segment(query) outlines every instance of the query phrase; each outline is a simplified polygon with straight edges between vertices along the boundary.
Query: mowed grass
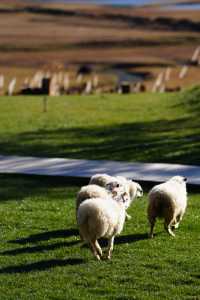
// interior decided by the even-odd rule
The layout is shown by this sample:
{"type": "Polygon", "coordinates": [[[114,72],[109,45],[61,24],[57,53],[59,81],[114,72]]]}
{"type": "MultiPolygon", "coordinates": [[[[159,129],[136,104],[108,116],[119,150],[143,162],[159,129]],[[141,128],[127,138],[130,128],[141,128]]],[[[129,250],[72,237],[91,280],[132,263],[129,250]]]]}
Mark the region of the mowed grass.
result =
{"type": "Polygon", "coordinates": [[[168,162],[173,163],[200,164],[200,128],[199,124],[200,108],[199,100],[200,94],[200,88],[196,88],[182,93],[149,93],[125,95],[106,95],[76,96],[68,95],[61,97],[48,97],[47,104],[47,112],[43,112],[43,96],[27,97],[20,96],[0,98],[0,144],[1,154],[12,154],[38,156],[95,159],[153,162],[168,162]]]}
{"type": "Polygon", "coordinates": [[[142,199],[135,201],[129,211],[133,218],[126,222],[123,233],[116,238],[112,260],[99,262],[94,259],[89,249],[82,245],[79,238],[75,218],[75,196],[79,187],[70,183],[68,179],[40,177],[5,175],[0,175],[0,229],[1,233],[0,254],[0,299],[38,299],[139,299],[200,299],[200,274],[199,267],[200,263],[199,244],[200,221],[199,216],[200,204],[199,200],[200,194],[189,193],[189,201],[187,211],[174,239],[164,231],[161,221],[157,223],[155,230],[155,238],[151,240],[147,238],[148,224],[146,217],[146,209],[147,203],[146,194],[142,199]]]}

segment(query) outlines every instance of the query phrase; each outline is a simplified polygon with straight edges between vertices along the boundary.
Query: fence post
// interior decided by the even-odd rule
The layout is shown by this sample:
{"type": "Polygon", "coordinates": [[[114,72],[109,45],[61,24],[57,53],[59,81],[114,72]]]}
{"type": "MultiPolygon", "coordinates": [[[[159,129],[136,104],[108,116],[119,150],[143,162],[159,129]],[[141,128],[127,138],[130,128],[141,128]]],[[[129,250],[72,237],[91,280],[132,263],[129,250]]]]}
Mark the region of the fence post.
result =
{"type": "Polygon", "coordinates": [[[44,96],[43,99],[43,113],[46,113],[47,111],[47,96],[44,96]]]}

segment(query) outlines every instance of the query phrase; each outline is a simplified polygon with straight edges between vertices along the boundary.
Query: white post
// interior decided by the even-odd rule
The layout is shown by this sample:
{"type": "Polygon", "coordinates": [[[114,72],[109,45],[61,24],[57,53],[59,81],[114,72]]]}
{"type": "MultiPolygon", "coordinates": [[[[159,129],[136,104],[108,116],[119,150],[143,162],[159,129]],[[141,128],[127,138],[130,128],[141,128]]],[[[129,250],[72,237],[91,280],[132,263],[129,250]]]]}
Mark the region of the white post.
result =
{"type": "Polygon", "coordinates": [[[4,75],[1,74],[0,77],[0,89],[3,89],[4,87],[4,75]]]}
{"type": "Polygon", "coordinates": [[[152,91],[153,92],[159,91],[158,90],[161,85],[163,81],[163,73],[161,72],[157,77],[157,78],[153,86],[152,91]]]}
{"type": "Polygon", "coordinates": [[[59,96],[60,94],[60,86],[58,81],[59,77],[58,79],[58,75],[56,72],[52,77],[50,83],[50,91],[49,95],[52,96],[59,96]]]}
{"type": "Polygon", "coordinates": [[[47,111],[47,96],[44,96],[43,99],[43,113],[46,113],[47,111]]]}
{"type": "Polygon", "coordinates": [[[13,78],[10,82],[8,86],[8,94],[9,96],[13,95],[14,90],[16,85],[16,78],[13,78]]]}
{"type": "Polygon", "coordinates": [[[188,65],[184,65],[181,70],[179,74],[179,78],[182,79],[187,75],[189,68],[189,66],[188,65]]]}
{"type": "Polygon", "coordinates": [[[193,62],[198,61],[198,59],[200,52],[200,46],[198,46],[195,50],[192,56],[191,61],[193,62]]]}
{"type": "Polygon", "coordinates": [[[165,75],[164,81],[165,79],[165,81],[169,81],[170,79],[171,73],[171,69],[169,66],[166,70],[165,75]]]}
{"type": "Polygon", "coordinates": [[[70,86],[70,81],[69,76],[70,75],[66,74],[64,76],[63,82],[64,90],[67,92],[70,86]]]}
{"type": "Polygon", "coordinates": [[[42,86],[42,79],[45,77],[43,72],[41,71],[37,71],[34,75],[30,82],[30,88],[41,88],[42,86]]]}
{"type": "Polygon", "coordinates": [[[86,94],[90,94],[92,91],[92,82],[93,81],[89,80],[86,85],[85,92],[86,94]]]}
{"type": "Polygon", "coordinates": [[[98,75],[94,75],[93,80],[93,84],[94,88],[98,88],[97,87],[99,83],[99,80],[98,75]]]}
{"type": "Polygon", "coordinates": [[[76,83],[78,84],[82,84],[81,83],[83,79],[83,75],[81,74],[79,74],[76,79],[76,83]]]}
{"type": "Polygon", "coordinates": [[[29,88],[30,84],[30,81],[28,77],[27,76],[24,80],[23,84],[23,88],[29,88]]]}

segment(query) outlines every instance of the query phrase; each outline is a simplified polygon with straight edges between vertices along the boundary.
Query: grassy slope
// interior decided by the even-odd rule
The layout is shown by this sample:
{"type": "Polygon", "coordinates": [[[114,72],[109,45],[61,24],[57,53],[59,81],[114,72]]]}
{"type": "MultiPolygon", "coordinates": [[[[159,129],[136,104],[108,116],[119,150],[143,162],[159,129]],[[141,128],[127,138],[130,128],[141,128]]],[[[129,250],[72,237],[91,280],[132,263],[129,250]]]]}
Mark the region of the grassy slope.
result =
{"type": "Polygon", "coordinates": [[[42,113],[42,97],[0,97],[0,133],[1,137],[0,144],[1,154],[13,154],[39,156],[97,159],[106,159],[132,161],[159,162],[164,162],[196,164],[200,164],[199,115],[199,105],[200,89],[195,89],[181,94],[142,94],[122,96],[118,95],[69,96],[54,98],[48,98],[48,113],[42,113]]]}
{"type": "Polygon", "coordinates": [[[112,261],[95,262],[88,248],[81,246],[77,233],[74,214],[74,200],[78,187],[69,185],[67,181],[58,182],[45,178],[6,176],[1,175],[0,198],[0,228],[1,232],[0,255],[0,300],[9,299],[114,299],[199,299],[200,292],[199,276],[199,266],[200,260],[197,240],[199,239],[199,211],[200,207],[198,194],[190,194],[188,209],[185,217],[182,222],[175,239],[168,236],[165,232],[161,223],[157,224],[155,231],[156,235],[154,240],[147,240],[146,197],[134,203],[130,209],[130,214],[134,217],[126,223],[125,228],[122,235],[116,239],[112,261]]]}

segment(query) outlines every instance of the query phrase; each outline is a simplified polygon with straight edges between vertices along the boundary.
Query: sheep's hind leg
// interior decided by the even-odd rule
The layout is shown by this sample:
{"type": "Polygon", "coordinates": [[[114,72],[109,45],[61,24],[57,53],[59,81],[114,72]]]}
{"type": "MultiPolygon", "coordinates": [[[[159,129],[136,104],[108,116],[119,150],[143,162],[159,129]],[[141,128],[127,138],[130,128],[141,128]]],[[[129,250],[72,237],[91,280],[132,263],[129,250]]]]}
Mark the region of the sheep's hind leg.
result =
{"type": "Polygon", "coordinates": [[[179,228],[179,224],[181,223],[178,222],[173,225],[174,229],[178,229],[179,228]]]}
{"type": "Polygon", "coordinates": [[[170,235],[174,237],[175,237],[175,235],[173,231],[172,230],[171,225],[171,221],[169,224],[165,222],[164,225],[164,226],[166,230],[169,234],[170,235]]]}
{"type": "Polygon", "coordinates": [[[149,238],[153,238],[153,232],[155,224],[155,220],[153,217],[150,221],[150,227],[149,238]]]}
{"type": "Polygon", "coordinates": [[[95,241],[95,245],[97,252],[99,254],[100,258],[103,254],[102,250],[97,240],[95,241]]]}
{"type": "Polygon", "coordinates": [[[111,259],[111,257],[114,245],[114,236],[112,237],[108,240],[108,246],[107,255],[107,259],[111,259]]]}
{"type": "Polygon", "coordinates": [[[96,260],[100,260],[102,255],[102,251],[99,245],[97,240],[93,241],[90,242],[90,243],[93,255],[98,259],[96,260]]]}
{"type": "Polygon", "coordinates": [[[181,213],[180,215],[178,215],[176,219],[176,223],[174,224],[174,228],[177,229],[178,228],[183,216],[182,215],[181,213]]]}
{"type": "Polygon", "coordinates": [[[175,220],[173,224],[171,225],[172,229],[173,230],[177,229],[179,226],[179,221],[175,220]]]}

